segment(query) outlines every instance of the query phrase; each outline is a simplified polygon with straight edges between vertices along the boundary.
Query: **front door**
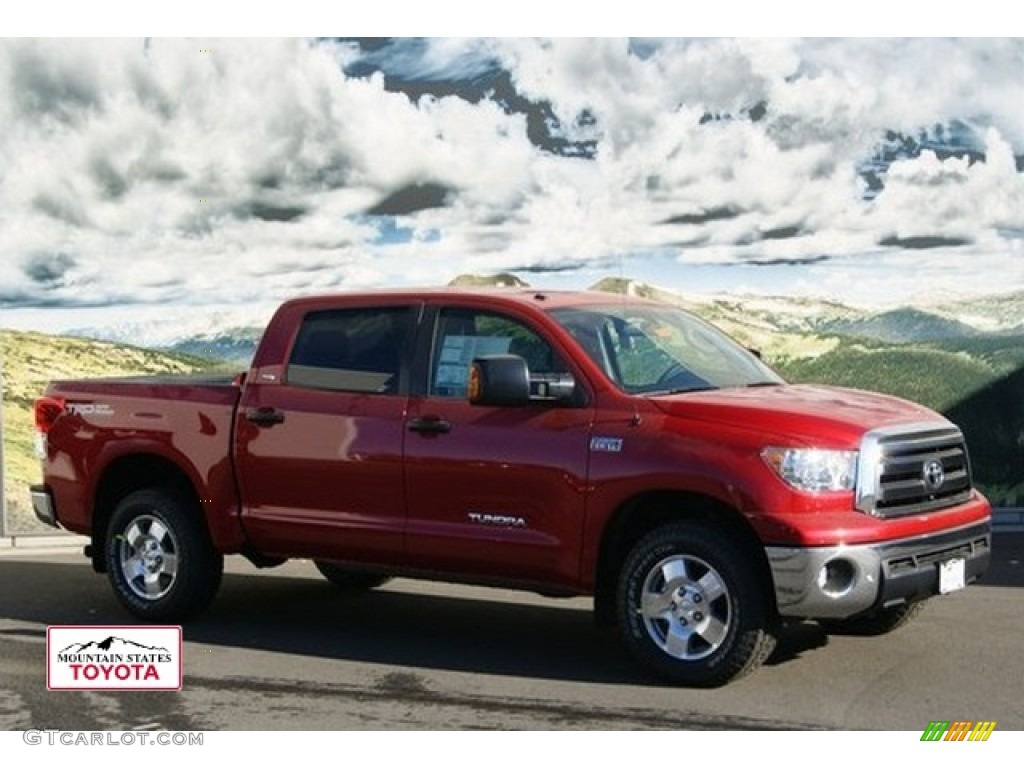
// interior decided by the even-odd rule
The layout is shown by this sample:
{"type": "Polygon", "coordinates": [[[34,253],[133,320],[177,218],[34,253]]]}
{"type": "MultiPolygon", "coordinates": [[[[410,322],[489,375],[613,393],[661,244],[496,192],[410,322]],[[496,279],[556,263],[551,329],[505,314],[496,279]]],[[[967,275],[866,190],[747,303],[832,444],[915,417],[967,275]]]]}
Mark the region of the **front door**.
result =
{"type": "Polygon", "coordinates": [[[407,549],[412,566],[457,573],[470,578],[554,585],[575,583],[579,574],[579,556],[585,506],[587,450],[592,412],[582,401],[557,404],[546,402],[514,407],[473,406],[466,401],[467,372],[473,357],[491,354],[518,354],[526,359],[532,375],[569,372],[550,344],[522,320],[481,309],[444,307],[437,314],[425,393],[411,398],[406,426],[406,484],[408,495],[407,549]]]}

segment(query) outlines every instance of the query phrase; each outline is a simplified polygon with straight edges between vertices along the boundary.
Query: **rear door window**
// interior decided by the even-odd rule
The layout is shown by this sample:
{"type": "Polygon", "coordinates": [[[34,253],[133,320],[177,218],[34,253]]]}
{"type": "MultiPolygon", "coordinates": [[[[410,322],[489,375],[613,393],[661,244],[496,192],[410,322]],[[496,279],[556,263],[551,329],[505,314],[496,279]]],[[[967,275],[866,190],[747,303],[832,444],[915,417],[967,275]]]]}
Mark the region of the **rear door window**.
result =
{"type": "Polygon", "coordinates": [[[397,394],[401,391],[404,353],[413,324],[413,311],[411,307],[371,308],[312,311],[304,319],[292,349],[286,373],[286,381],[294,386],[362,393],[397,394]]]}

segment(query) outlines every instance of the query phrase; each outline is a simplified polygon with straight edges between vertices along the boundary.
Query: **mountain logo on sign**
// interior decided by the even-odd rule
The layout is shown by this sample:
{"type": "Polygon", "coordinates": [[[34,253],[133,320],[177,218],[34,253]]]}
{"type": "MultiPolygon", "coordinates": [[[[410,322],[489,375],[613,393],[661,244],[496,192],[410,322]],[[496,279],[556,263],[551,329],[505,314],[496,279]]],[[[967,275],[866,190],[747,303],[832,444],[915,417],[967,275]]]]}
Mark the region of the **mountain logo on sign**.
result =
{"type": "Polygon", "coordinates": [[[157,653],[170,656],[170,651],[165,647],[157,647],[144,645],[130,640],[114,636],[110,636],[99,642],[92,641],[85,643],[75,643],[58,652],[58,658],[65,661],[64,656],[75,656],[92,651],[97,651],[105,654],[115,652],[111,650],[116,646],[117,652],[146,652],[157,653]]]}

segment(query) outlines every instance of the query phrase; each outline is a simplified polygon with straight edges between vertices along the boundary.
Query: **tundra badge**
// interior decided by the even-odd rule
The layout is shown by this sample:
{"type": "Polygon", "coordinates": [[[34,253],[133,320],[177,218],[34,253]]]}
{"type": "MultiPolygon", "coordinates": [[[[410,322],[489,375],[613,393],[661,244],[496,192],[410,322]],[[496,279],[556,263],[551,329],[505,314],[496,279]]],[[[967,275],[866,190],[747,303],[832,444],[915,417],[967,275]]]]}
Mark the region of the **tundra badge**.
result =
{"type": "Polygon", "coordinates": [[[623,444],[623,438],[603,437],[595,437],[591,437],[590,446],[591,452],[612,452],[614,453],[621,452],[623,444]]]}

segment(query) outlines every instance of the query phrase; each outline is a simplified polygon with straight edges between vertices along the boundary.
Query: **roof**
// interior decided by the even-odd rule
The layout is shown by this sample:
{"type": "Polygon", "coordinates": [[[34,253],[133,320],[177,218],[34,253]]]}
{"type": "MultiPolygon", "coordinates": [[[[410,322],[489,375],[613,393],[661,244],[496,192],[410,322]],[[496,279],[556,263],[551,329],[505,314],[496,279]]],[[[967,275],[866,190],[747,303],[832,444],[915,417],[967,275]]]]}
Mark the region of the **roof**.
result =
{"type": "MultiPolygon", "coordinates": [[[[525,305],[538,309],[546,310],[560,307],[605,304],[626,300],[625,296],[601,291],[579,290],[549,290],[534,288],[510,287],[426,287],[422,288],[399,288],[376,289],[304,296],[289,300],[286,304],[311,304],[322,305],[333,300],[361,300],[379,298],[391,301],[404,301],[482,299],[505,305],[525,305]]],[[[649,304],[649,300],[629,296],[628,301],[632,304],[649,304]]]]}

